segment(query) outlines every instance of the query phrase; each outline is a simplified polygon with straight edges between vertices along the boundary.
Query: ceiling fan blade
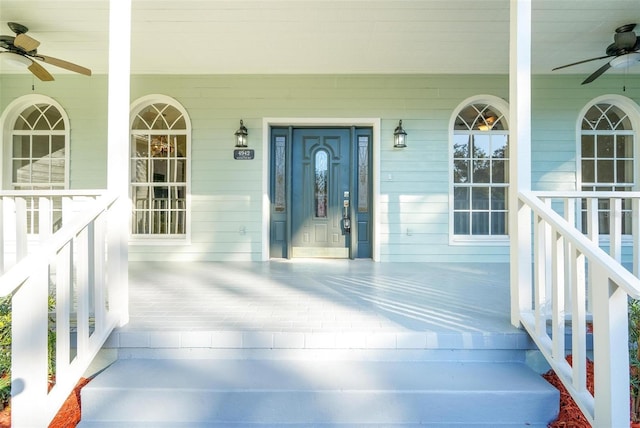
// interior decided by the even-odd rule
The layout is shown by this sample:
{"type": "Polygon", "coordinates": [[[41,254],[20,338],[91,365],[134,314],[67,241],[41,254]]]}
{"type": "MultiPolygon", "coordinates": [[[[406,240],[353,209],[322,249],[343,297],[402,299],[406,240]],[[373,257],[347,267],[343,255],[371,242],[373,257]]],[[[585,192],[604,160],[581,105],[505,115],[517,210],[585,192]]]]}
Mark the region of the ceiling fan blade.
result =
{"type": "Polygon", "coordinates": [[[610,55],[606,55],[600,57],[592,58],[576,62],[553,68],[552,71],[553,71],[581,64],[610,57],[610,55]]]}
{"type": "Polygon", "coordinates": [[[596,79],[609,69],[611,66],[610,62],[607,62],[601,67],[593,73],[586,79],[582,82],[583,85],[586,84],[590,83],[596,79]]]}
{"type": "Polygon", "coordinates": [[[23,33],[16,35],[14,41],[14,45],[19,48],[24,50],[26,52],[30,52],[38,48],[40,42],[23,33]]]}
{"type": "Polygon", "coordinates": [[[34,76],[35,76],[42,81],[53,81],[54,79],[52,75],[43,67],[35,61],[32,60],[32,64],[31,65],[27,67],[29,71],[31,71],[34,76]]]}
{"type": "Polygon", "coordinates": [[[88,76],[91,76],[92,73],[90,69],[81,66],[67,61],[52,57],[38,54],[33,57],[39,59],[44,62],[61,68],[81,74],[88,76]]]}

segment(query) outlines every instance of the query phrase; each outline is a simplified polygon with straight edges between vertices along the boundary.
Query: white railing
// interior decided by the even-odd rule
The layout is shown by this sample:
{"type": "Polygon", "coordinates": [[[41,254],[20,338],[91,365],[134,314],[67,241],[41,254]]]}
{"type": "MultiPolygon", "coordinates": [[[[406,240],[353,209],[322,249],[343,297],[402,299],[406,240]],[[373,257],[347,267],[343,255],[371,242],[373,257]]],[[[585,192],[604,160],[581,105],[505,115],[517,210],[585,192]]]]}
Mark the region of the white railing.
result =
{"type": "MultiPolygon", "coordinates": [[[[16,261],[0,278],[0,296],[12,296],[12,400],[12,427],[47,427],[90,364],[119,320],[113,298],[119,292],[113,280],[107,282],[108,264],[117,259],[117,255],[109,254],[107,222],[116,201],[115,197],[104,194],[82,192],[74,194],[55,192],[37,192],[38,209],[30,212],[28,201],[35,196],[22,192],[0,193],[3,206],[4,226],[8,225],[8,214],[16,224],[16,261]],[[54,228],[52,220],[58,216],[51,201],[58,197],[84,200],[82,212],[72,214],[73,209],[62,210],[61,222],[55,233],[50,233],[54,228]],[[37,244],[29,248],[29,218],[37,211],[40,230],[48,239],[39,239],[37,244]],[[48,374],[49,350],[48,342],[53,339],[55,362],[53,377],[48,374]],[[50,299],[54,299],[55,309],[49,313],[50,299]],[[85,196],[91,196],[88,203],[85,196]]],[[[3,255],[12,252],[3,247],[3,255]]],[[[11,228],[3,227],[5,232],[11,228]]]]}
{"type": "Polygon", "coordinates": [[[40,243],[45,241],[57,230],[63,225],[63,219],[69,219],[82,210],[83,206],[97,198],[104,192],[97,190],[45,190],[43,191],[0,191],[0,273],[5,272],[19,260],[35,249],[40,243]]]}
{"type": "MultiPolygon", "coordinates": [[[[623,200],[634,200],[633,209],[637,209],[640,193],[624,192],[578,192],[564,193],[520,192],[518,204],[521,223],[528,217],[533,229],[521,224],[517,232],[522,242],[518,247],[520,264],[528,259],[532,262],[531,279],[512,285],[512,292],[518,295],[520,322],[528,332],[593,427],[629,427],[630,409],[628,314],[628,297],[640,298],[640,280],[621,265],[623,200]],[[587,389],[588,337],[592,328],[594,372],[594,396],[587,389]],[[608,254],[599,245],[598,217],[609,219],[608,254]],[[576,204],[585,200],[587,235],[576,228],[576,204]],[[608,215],[598,215],[598,200],[609,200],[608,215]],[[571,330],[571,346],[565,343],[566,328],[571,330]],[[568,352],[572,354],[572,366],[565,360],[568,352]],[[527,245],[529,231],[533,246],[527,245]]],[[[633,238],[633,261],[637,260],[637,238],[633,238]]],[[[524,270],[531,269],[530,265],[518,267],[524,270]]],[[[637,225],[632,228],[637,236],[637,225]]],[[[635,210],[634,221],[638,218],[635,210]]]]}

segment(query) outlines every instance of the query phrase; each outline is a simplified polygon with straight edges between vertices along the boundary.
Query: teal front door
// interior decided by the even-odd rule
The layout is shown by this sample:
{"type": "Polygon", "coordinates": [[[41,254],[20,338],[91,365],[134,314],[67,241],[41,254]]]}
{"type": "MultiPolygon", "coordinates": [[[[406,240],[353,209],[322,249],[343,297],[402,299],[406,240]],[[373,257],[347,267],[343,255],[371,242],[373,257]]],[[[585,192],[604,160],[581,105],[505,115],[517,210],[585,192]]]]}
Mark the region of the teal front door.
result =
{"type": "Polygon", "coordinates": [[[318,257],[349,258],[350,224],[344,225],[345,221],[350,222],[350,155],[351,149],[349,129],[295,129],[293,133],[292,162],[292,257],[318,257]]]}
{"type": "Polygon", "coordinates": [[[371,258],[370,173],[371,128],[284,128],[272,128],[271,133],[271,213],[270,256],[292,258],[371,258]]]}

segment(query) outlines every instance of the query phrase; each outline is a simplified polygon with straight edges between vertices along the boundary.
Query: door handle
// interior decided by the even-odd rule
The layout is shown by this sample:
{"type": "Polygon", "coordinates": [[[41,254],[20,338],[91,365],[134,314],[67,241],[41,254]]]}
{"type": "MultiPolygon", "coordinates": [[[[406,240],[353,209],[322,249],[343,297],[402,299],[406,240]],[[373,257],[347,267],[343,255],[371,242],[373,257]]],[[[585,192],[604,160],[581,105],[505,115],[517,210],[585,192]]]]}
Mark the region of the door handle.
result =
{"type": "Polygon", "coordinates": [[[343,205],[344,205],[343,218],[343,226],[345,234],[346,234],[350,233],[351,229],[351,221],[349,217],[349,200],[345,198],[343,205]]]}

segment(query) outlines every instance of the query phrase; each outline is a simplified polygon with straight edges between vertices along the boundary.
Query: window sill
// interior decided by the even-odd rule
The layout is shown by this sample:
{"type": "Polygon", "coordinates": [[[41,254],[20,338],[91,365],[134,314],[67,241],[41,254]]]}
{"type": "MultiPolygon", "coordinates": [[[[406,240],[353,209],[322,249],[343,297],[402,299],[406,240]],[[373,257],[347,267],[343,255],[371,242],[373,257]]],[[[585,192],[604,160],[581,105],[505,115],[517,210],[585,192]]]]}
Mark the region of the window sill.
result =
{"type": "Polygon", "coordinates": [[[449,244],[453,246],[509,246],[510,241],[508,236],[492,237],[475,237],[467,236],[463,237],[459,236],[450,236],[449,244]]]}

